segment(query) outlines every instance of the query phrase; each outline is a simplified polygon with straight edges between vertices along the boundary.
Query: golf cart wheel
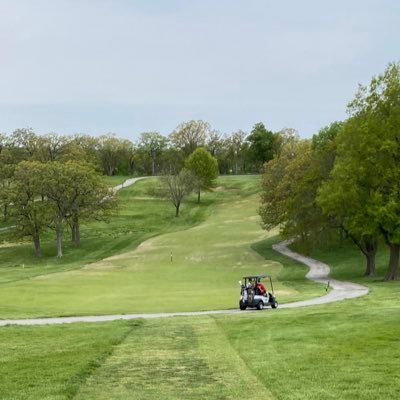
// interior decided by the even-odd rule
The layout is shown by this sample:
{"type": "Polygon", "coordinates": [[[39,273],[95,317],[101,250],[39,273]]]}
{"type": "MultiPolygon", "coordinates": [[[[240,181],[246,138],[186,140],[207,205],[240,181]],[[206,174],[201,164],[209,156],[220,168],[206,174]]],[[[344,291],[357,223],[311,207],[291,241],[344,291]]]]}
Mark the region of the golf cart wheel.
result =
{"type": "Polygon", "coordinates": [[[240,301],[239,304],[240,311],[241,310],[246,310],[247,306],[248,305],[244,302],[240,301]]]}
{"type": "Polygon", "coordinates": [[[257,305],[256,308],[257,306],[257,310],[262,310],[264,308],[264,304],[261,300],[257,305]]]}
{"type": "Polygon", "coordinates": [[[278,308],[278,301],[275,300],[273,304],[271,304],[271,307],[274,309],[278,308]]]}

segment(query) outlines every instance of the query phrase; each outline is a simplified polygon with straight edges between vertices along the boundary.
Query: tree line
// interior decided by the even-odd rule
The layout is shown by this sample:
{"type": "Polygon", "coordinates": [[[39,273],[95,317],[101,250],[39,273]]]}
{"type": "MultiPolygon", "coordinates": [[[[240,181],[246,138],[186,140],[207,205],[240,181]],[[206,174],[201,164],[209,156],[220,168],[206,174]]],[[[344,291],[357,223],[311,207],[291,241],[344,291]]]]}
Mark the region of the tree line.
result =
{"type": "Polygon", "coordinates": [[[382,74],[374,77],[368,86],[360,86],[354,98],[347,106],[348,120],[335,122],[322,129],[309,140],[302,140],[297,136],[283,138],[282,146],[276,156],[264,165],[261,205],[259,212],[265,229],[269,229],[278,225],[285,237],[298,237],[304,245],[312,246],[339,236],[351,240],[365,257],[366,263],[365,275],[375,276],[375,260],[379,243],[383,243],[389,248],[390,256],[385,280],[398,279],[400,243],[400,63],[391,63],[382,74]]]}
{"type": "Polygon", "coordinates": [[[145,132],[140,134],[136,142],[120,138],[114,133],[98,136],[93,136],[81,134],[71,135],[59,135],[55,133],[40,135],[28,128],[17,129],[10,135],[0,134],[0,156],[2,149],[7,150],[8,160],[4,156],[0,159],[0,163],[9,163],[11,158],[13,164],[28,159],[42,162],[55,161],[78,160],[84,159],[93,164],[96,170],[108,176],[117,175],[156,175],[166,171],[179,170],[184,166],[185,159],[199,147],[205,148],[218,161],[219,173],[224,174],[234,174],[257,173],[261,171],[263,163],[271,158],[279,145],[279,132],[273,132],[265,128],[264,123],[256,123],[250,133],[239,130],[229,135],[224,135],[212,128],[209,123],[201,120],[192,120],[180,124],[167,137],[157,132],[145,132]]]}
{"type": "Polygon", "coordinates": [[[80,222],[94,219],[106,219],[116,205],[114,195],[101,180],[101,175],[164,175],[156,194],[168,199],[174,204],[177,217],[184,197],[196,190],[199,203],[201,191],[208,190],[219,173],[240,173],[259,172],[264,162],[273,157],[280,142],[280,134],[267,130],[262,123],[257,123],[249,134],[240,130],[227,137],[212,129],[209,123],[199,120],[181,123],[167,138],[158,132],[143,132],[136,143],[112,134],[103,135],[98,137],[80,134],[74,135],[61,135],[54,133],[39,135],[29,128],[16,129],[11,135],[0,134],[0,205],[4,221],[10,220],[16,227],[16,234],[21,237],[31,236],[36,255],[41,256],[41,236],[50,229],[55,233],[58,257],[62,257],[62,239],[66,227],[71,234],[71,240],[76,246],[80,245],[80,222]]]}

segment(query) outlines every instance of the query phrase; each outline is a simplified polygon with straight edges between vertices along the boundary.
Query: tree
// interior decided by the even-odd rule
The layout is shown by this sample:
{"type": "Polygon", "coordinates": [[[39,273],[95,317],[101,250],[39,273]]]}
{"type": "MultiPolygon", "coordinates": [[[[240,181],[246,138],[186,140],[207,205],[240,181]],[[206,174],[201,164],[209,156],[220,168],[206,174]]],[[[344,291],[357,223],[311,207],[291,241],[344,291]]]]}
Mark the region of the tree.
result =
{"type": "Polygon", "coordinates": [[[127,159],[127,152],[126,150],[128,145],[132,145],[130,141],[117,138],[115,134],[107,134],[109,135],[104,135],[99,138],[98,146],[98,150],[102,167],[105,174],[109,176],[115,175],[118,170],[118,165],[121,159],[127,159]]]}
{"type": "Polygon", "coordinates": [[[200,203],[200,196],[201,190],[210,190],[215,180],[218,176],[218,163],[215,157],[214,157],[205,149],[199,146],[185,161],[185,167],[190,171],[192,171],[196,178],[196,189],[198,196],[198,203],[200,203]]]}
{"type": "Polygon", "coordinates": [[[36,256],[40,257],[42,255],[40,238],[43,231],[47,229],[51,222],[53,215],[52,205],[44,198],[44,183],[46,179],[46,165],[36,161],[23,161],[16,166],[14,178],[14,184],[9,199],[13,204],[12,215],[15,219],[15,223],[17,228],[17,234],[21,236],[28,236],[32,237],[36,256]]]}
{"type": "Polygon", "coordinates": [[[99,139],[88,135],[78,134],[73,137],[71,142],[67,145],[66,153],[69,154],[68,160],[74,160],[78,161],[84,159],[88,163],[92,164],[99,173],[103,168],[100,162],[100,158],[99,151],[100,148],[99,139]],[[85,157],[81,157],[82,153],[85,157]]]}
{"type": "Polygon", "coordinates": [[[378,233],[376,225],[370,223],[371,221],[367,214],[364,201],[368,195],[368,191],[361,191],[355,187],[351,179],[347,178],[352,174],[351,169],[354,167],[348,163],[344,164],[339,161],[335,164],[338,144],[341,140],[341,136],[347,134],[345,129],[349,129],[349,123],[335,122],[330,125],[320,130],[319,134],[313,136],[313,146],[316,155],[320,160],[320,170],[323,178],[317,194],[317,205],[321,208],[323,213],[328,219],[331,226],[343,232],[346,238],[349,238],[366,257],[366,268],[365,275],[370,276],[375,276],[375,258],[378,247],[378,233]]]}
{"type": "Polygon", "coordinates": [[[379,230],[377,225],[369,213],[369,208],[365,206],[370,200],[368,187],[358,187],[350,177],[352,173],[350,165],[338,162],[330,175],[330,179],[323,183],[318,192],[317,202],[329,220],[332,226],[339,228],[345,233],[346,237],[350,238],[366,258],[366,265],[365,276],[375,276],[375,259],[378,247],[378,240],[379,230]]]}
{"type": "MultiPolygon", "coordinates": [[[[282,234],[289,237],[294,233],[294,227],[296,223],[295,213],[298,205],[295,201],[295,185],[298,180],[303,177],[305,170],[310,163],[311,157],[311,143],[308,141],[299,141],[286,144],[282,150],[281,155],[265,164],[262,183],[261,202],[259,213],[262,219],[263,228],[269,230],[279,225],[282,234]]],[[[309,229],[307,224],[306,226],[297,228],[295,233],[305,238],[309,229]]]]}
{"type": "Polygon", "coordinates": [[[247,138],[247,140],[249,143],[249,150],[248,152],[249,160],[254,163],[257,170],[261,169],[264,163],[270,160],[274,157],[274,135],[272,131],[268,131],[265,127],[263,123],[259,122],[253,128],[250,134],[247,138]]]}
{"type": "Polygon", "coordinates": [[[80,246],[81,242],[80,229],[80,224],[82,220],[107,220],[108,216],[116,210],[117,205],[114,193],[106,184],[102,182],[101,178],[89,164],[68,162],[66,166],[69,170],[69,173],[74,176],[76,180],[71,189],[71,206],[67,221],[71,229],[71,237],[73,242],[76,246],[80,246]]]}
{"type": "Polygon", "coordinates": [[[239,130],[233,133],[227,140],[227,146],[228,156],[232,163],[233,169],[233,173],[237,175],[240,171],[245,173],[245,162],[247,154],[248,148],[248,144],[246,141],[247,134],[243,130],[239,130]]]}
{"type": "Polygon", "coordinates": [[[2,151],[7,144],[7,136],[5,134],[1,133],[0,134],[0,156],[2,152],[2,151]]]}
{"type": "Polygon", "coordinates": [[[264,228],[269,229],[279,226],[283,235],[287,237],[299,237],[304,245],[313,246],[329,236],[330,225],[328,220],[323,214],[316,200],[319,187],[327,178],[332,167],[336,151],[335,138],[340,129],[340,124],[332,124],[331,126],[321,129],[319,133],[313,137],[313,141],[305,140],[300,140],[295,137],[283,143],[281,150],[275,158],[265,164],[263,177],[262,192],[262,205],[259,211],[263,222],[264,228]],[[330,136],[325,134],[329,132],[330,136]]]}
{"type": "Polygon", "coordinates": [[[8,217],[8,213],[10,201],[9,197],[11,193],[12,187],[12,182],[15,169],[15,165],[12,152],[11,152],[4,135],[4,141],[2,142],[0,136],[0,205],[3,209],[3,216],[5,221],[8,217]]]}
{"type": "Polygon", "coordinates": [[[9,139],[11,145],[20,151],[18,155],[19,160],[24,160],[33,159],[38,153],[40,145],[38,136],[34,132],[31,128],[24,128],[20,129],[16,129],[12,134],[9,139]]]}
{"type": "Polygon", "coordinates": [[[3,163],[0,155],[0,205],[3,209],[3,214],[4,220],[7,220],[10,201],[9,199],[12,189],[12,181],[15,169],[15,165],[7,163],[3,163]]]}
{"type": "Polygon", "coordinates": [[[34,158],[42,162],[54,161],[59,160],[64,154],[68,144],[71,140],[70,137],[66,136],[59,135],[53,132],[46,135],[41,136],[37,136],[36,147],[36,155],[35,153],[34,158]]]}
{"type": "Polygon", "coordinates": [[[290,142],[297,141],[300,139],[298,132],[295,129],[291,128],[284,128],[279,131],[274,133],[273,148],[273,152],[274,156],[279,155],[281,150],[284,145],[290,142]]]}
{"type": "Polygon", "coordinates": [[[138,146],[138,151],[142,151],[145,156],[145,159],[148,158],[151,160],[151,175],[155,175],[156,171],[157,161],[163,152],[166,148],[169,140],[158,132],[145,132],[140,135],[138,146]]]}
{"type": "Polygon", "coordinates": [[[162,153],[160,159],[161,168],[160,169],[164,174],[175,175],[179,173],[184,166],[184,160],[182,156],[182,151],[173,147],[173,146],[169,145],[162,153]]]}
{"type": "Polygon", "coordinates": [[[201,146],[205,146],[208,137],[210,133],[210,126],[208,123],[201,120],[190,120],[192,121],[185,122],[181,124],[170,134],[169,138],[173,146],[179,149],[183,152],[185,157],[189,156],[196,148],[201,146]]]}
{"type": "Polygon", "coordinates": [[[44,192],[46,197],[54,206],[54,228],[56,233],[57,249],[57,257],[62,257],[62,249],[63,227],[64,222],[69,222],[71,227],[73,240],[78,246],[80,243],[80,237],[79,226],[80,218],[84,217],[88,219],[108,208],[108,202],[113,200],[113,194],[101,181],[92,168],[87,164],[74,161],[70,161],[66,163],[54,162],[45,164],[46,168],[46,172],[44,192]]]}
{"type": "Polygon", "coordinates": [[[179,217],[180,207],[184,198],[193,191],[195,179],[192,172],[186,169],[182,169],[177,175],[165,175],[160,178],[160,186],[159,195],[170,200],[176,208],[175,216],[179,217]]]}
{"type": "MultiPolygon", "coordinates": [[[[400,64],[389,64],[384,73],[372,79],[368,87],[360,86],[353,101],[348,106],[349,118],[340,137],[338,148],[338,153],[332,178],[336,191],[343,194],[348,210],[356,210],[351,225],[361,238],[375,236],[376,227],[383,236],[390,250],[390,257],[388,270],[384,279],[393,280],[398,278],[398,271],[400,244],[400,193],[399,189],[400,175],[399,165],[400,161],[400,64]],[[349,183],[354,188],[352,192],[348,193],[349,183]],[[361,228],[353,227],[357,222],[361,228]]],[[[322,193],[321,197],[327,197],[322,193]]]]}
{"type": "Polygon", "coordinates": [[[224,145],[223,140],[221,133],[215,130],[214,130],[209,133],[209,134],[206,145],[206,149],[210,152],[213,157],[217,157],[218,155],[222,150],[224,145]]]}

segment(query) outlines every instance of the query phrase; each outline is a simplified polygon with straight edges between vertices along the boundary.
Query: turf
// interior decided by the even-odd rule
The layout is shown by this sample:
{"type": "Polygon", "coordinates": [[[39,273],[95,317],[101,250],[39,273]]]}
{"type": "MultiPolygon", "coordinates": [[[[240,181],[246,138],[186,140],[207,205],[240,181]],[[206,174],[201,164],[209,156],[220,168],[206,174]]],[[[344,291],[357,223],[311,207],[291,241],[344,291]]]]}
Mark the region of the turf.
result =
{"type": "MultiPolygon", "coordinates": [[[[305,267],[294,273],[294,282],[284,278],[294,272],[294,262],[288,265],[289,271],[285,272],[280,262],[267,260],[272,251],[266,249],[272,242],[267,240],[271,234],[261,229],[256,211],[258,203],[258,177],[227,177],[220,180],[215,192],[204,195],[202,204],[190,203],[183,207],[181,218],[173,218],[173,208],[168,202],[150,197],[147,193],[149,182],[144,181],[120,192],[121,201],[127,203],[124,214],[113,219],[103,236],[96,226],[90,225],[83,232],[87,237],[83,239],[89,243],[92,236],[100,243],[92,244],[93,252],[89,254],[84,248],[84,258],[79,260],[74,252],[74,263],[63,265],[57,270],[53,259],[49,267],[53,273],[12,281],[10,277],[16,277],[16,267],[10,268],[2,274],[3,283],[0,295],[0,318],[6,318],[147,312],[164,312],[206,310],[237,307],[239,291],[237,281],[246,274],[269,273],[276,277],[281,276],[286,280],[279,282],[277,278],[274,287],[280,302],[302,299],[322,294],[322,287],[304,280],[305,267]],[[143,242],[137,249],[111,257],[89,263],[110,250],[110,246],[118,246],[119,240],[133,239],[132,248],[140,240],[161,231],[163,234],[143,242]],[[139,223],[142,230],[137,237],[129,232],[129,220],[133,228],[139,223]],[[296,286],[301,281],[300,291],[296,286]]],[[[21,277],[25,273],[23,268],[19,267],[21,277]]],[[[10,258],[13,253],[10,248],[10,258]]]]}
{"type": "MultiPolygon", "coordinates": [[[[361,298],[325,305],[289,310],[249,311],[235,316],[210,316],[35,327],[6,327],[0,329],[0,399],[7,399],[213,399],[279,399],[283,400],[334,399],[398,399],[400,391],[400,349],[398,338],[400,330],[400,282],[384,282],[382,278],[387,265],[387,252],[383,247],[378,255],[377,278],[363,278],[364,259],[351,245],[316,250],[311,256],[331,264],[333,277],[364,283],[370,288],[370,294],[361,298]]],[[[73,268],[61,263],[46,270],[40,263],[41,277],[24,274],[1,285],[0,298],[2,310],[10,315],[65,313],[69,310],[120,310],[122,304],[146,306],[152,311],[159,307],[158,299],[167,299],[168,307],[223,305],[237,298],[237,288],[233,283],[243,274],[261,265],[279,280],[277,290],[285,299],[321,294],[321,286],[304,283],[305,268],[272,251],[270,245],[278,239],[261,232],[254,218],[257,201],[257,181],[226,178],[198,209],[194,202],[185,206],[185,217],[176,224],[163,219],[164,233],[156,237],[153,231],[161,226],[162,217],[150,213],[149,219],[143,218],[142,232],[154,236],[135,251],[136,244],[117,245],[119,238],[131,237],[124,230],[136,203],[149,211],[156,200],[148,197],[146,183],[124,190],[121,197],[126,214],[107,232],[110,238],[113,230],[114,258],[99,262],[95,259],[84,269],[81,264],[91,257],[82,249],[83,262],[76,259],[73,268]],[[183,306],[181,299],[188,299],[186,277],[191,279],[190,293],[207,293],[209,300],[197,295],[183,306]],[[147,302],[143,295],[153,288],[154,276],[157,280],[155,302],[147,302]],[[171,243],[178,243],[173,249],[173,262],[170,261],[171,243]],[[54,274],[56,268],[71,268],[54,274]],[[78,294],[87,292],[87,298],[78,294]],[[132,278],[138,274],[139,282],[132,278]]],[[[84,228],[88,238],[107,233],[91,225],[84,228]]],[[[14,256],[23,258],[22,245],[14,249],[14,256]]],[[[164,206],[171,212],[170,206],[165,201],[157,210],[164,206]]],[[[98,249],[97,257],[110,249],[98,249]]]]}
{"type": "Polygon", "coordinates": [[[82,324],[46,327],[14,327],[10,326],[0,329],[0,399],[71,399],[89,375],[105,361],[113,351],[141,322],[136,320],[129,323],[87,324],[82,324]]]}
{"type": "MultiPolygon", "coordinates": [[[[256,399],[260,398],[288,400],[329,399],[398,399],[400,385],[398,333],[400,329],[399,283],[374,279],[366,281],[371,290],[371,294],[358,299],[292,310],[279,310],[250,311],[236,316],[208,316],[91,324],[77,324],[65,326],[29,327],[8,327],[0,330],[0,392],[3,399],[123,399],[127,398],[138,399],[256,399]]],[[[347,246],[341,252],[329,250],[319,251],[320,258],[333,266],[333,275],[339,278],[344,274],[355,281],[359,275],[362,259],[358,252],[347,246]]],[[[383,257],[377,270],[385,269],[383,257]]],[[[275,261],[280,262],[282,257],[278,255],[275,261]]]]}

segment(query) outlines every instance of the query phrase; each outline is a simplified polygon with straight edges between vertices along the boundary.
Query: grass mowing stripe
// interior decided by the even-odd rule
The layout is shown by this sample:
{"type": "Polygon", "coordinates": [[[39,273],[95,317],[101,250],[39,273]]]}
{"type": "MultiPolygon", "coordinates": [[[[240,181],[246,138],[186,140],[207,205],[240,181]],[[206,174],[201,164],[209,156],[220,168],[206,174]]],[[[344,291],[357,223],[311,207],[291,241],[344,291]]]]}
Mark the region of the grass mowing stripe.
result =
{"type": "Polygon", "coordinates": [[[117,322],[93,324],[76,324],[59,326],[21,327],[10,326],[0,329],[0,398],[18,400],[22,399],[55,400],[62,400],[72,397],[76,390],[82,383],[85,376],[85,371],[93,371],[97,360],[102,360],[111,350],[115,344],[120,342],[136,325],[138,321],[134,324],[123,322],[117,322]]]}
{"type": "Polygon", "coordinates": [[[94,374],[97,369],[101,367],[101,365],[105,363],[108,358],[113,354],[117,347],[121,345],[125,341],[127,337],[135,331],[143,324],[143,320],[135,320],[133,321],[128,321],[127,324],[130,328],[123,332],[118,336],[113,339],[110,343],[110,346],[106,348],[103,352],[99,354],[93,359],[80,371],[70,379],[66,386],[66,395],[67,399],[73,399],[77,394],[79,389],[87,380],[90,376],[94,374]]]}
{"type": "Polygon", "coordinates": [[[76,397],[78,399],[122,399],[151,400],[158,398],[165,400],[186,399],[227,399],[259,399],[261,394],[264,399],[273,399],[265,388],[248,369],[236,352],[230,346],[225,336],[216,325],[214,319],[207,317],[198,318],[176,318],[172,320],[148,321],[126,339],[106,361],[80,388],[76,397]]]}

